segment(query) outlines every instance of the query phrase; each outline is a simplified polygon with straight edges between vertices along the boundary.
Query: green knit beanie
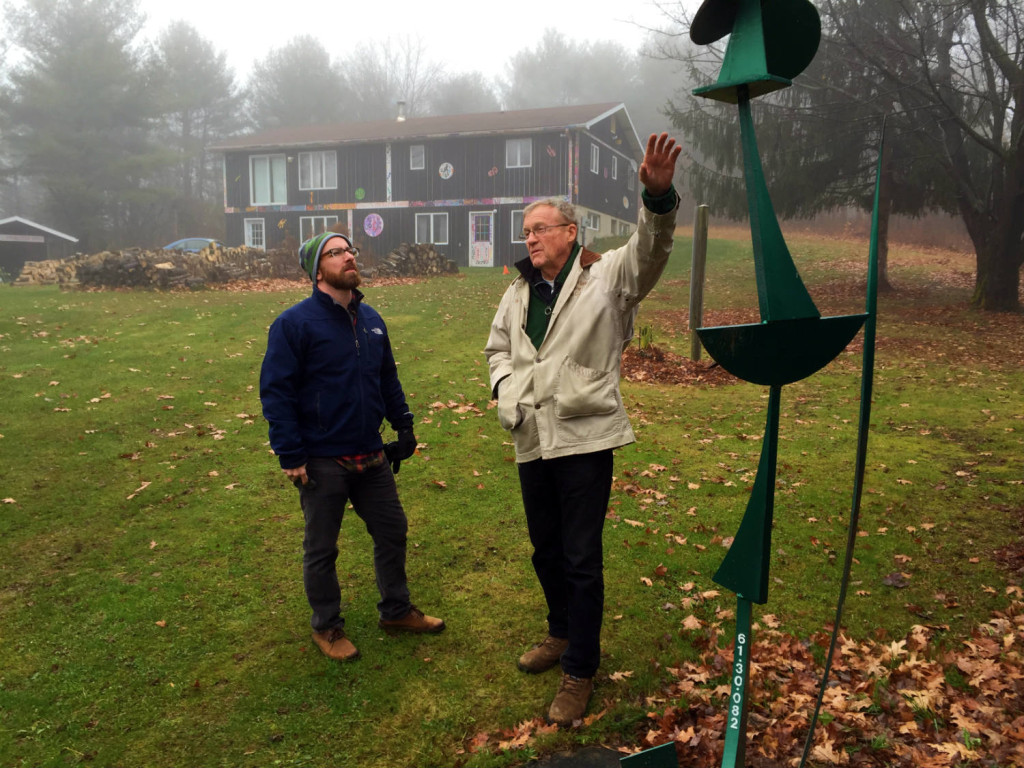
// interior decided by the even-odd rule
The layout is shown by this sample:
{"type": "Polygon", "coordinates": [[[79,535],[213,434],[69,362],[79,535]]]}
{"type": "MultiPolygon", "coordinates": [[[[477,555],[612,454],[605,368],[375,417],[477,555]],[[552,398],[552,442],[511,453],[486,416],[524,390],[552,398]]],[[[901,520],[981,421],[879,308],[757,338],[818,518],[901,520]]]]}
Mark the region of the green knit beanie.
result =
{"type": "Polygon", "coordinates": [[[315,284],[320,257],[325,243],[332,238],[337,237],[342,238],[351,249],[352,243],[348,236],[334,232],[324,232],[309,239],[300,246],[298,253],[300,266],[311,278],[315,284]]]}

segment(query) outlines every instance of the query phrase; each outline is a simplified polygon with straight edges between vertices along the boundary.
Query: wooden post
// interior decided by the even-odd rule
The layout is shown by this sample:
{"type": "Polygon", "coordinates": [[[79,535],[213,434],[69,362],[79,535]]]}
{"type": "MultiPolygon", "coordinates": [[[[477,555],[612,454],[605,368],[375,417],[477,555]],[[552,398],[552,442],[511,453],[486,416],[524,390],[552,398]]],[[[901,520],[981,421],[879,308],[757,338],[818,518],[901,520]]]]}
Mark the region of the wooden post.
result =
{"type": "Polygon", "coordinates": [[[701,357],[701,342],[695,330],[702,326],[703,303],[703,295],[707,246],[708,220],[709,210],[707,205],[700,205],[696,208],[692,242],[691,271],[689,306],[689,324],[691,336],[691,348],[690,355],[692,360],[699,361],[701,357]]]}

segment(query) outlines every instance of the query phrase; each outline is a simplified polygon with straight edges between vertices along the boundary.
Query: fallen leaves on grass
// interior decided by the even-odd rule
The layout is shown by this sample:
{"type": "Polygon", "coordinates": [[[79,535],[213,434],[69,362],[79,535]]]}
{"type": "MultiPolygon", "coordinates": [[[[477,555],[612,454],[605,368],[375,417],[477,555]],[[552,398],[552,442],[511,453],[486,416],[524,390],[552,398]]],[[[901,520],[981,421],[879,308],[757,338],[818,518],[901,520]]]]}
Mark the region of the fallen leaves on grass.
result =
{"type": "MultiPolygon", "coordinates": [[[[813,764],[855,767],[942,768],[1024,765],[1024,606],[1017,588],[1006,591],[1016,599],[957,646],[948,647],[941,627],[915,625],[904,639],[890,642],[856,641],[840,635],[811,753],[813,764]]],[[[722,626],[691,621],[689,638],[699,651],[698,659],[667,670],[670,676],[661,692],[636,704],[647,709],[647,720],[628,743],[608,745],[627,755],[674,741],[680,764],[693,768],[714,768],[722,759],[732,641],[722,626]]],[[[819,659],[830,638],[822,632],[805,641],[769,628],[778,622],[765,620],[752,648],[746,757],[751,768],[773,768],[798,765],[821,679],[819,659]]],[[[544,731],[539,718],[498,733],[479,732],[467,741],[459,754],[524,749],[544,731]]],[[[609,708],[615,696],[624,695],[625,673],[615,672],[599,683],[594,696],[609,708]]]]}

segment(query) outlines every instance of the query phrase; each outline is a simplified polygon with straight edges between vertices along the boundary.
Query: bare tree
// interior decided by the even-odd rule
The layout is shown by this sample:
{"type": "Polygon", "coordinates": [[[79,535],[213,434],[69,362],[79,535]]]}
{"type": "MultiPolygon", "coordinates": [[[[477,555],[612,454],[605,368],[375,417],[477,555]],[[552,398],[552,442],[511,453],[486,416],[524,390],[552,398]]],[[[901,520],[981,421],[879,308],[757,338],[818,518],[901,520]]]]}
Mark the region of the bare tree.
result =
{"type": "Polygon", "coordinates": [[[367,121],[397,117],[397,102],[404,102],[406,116],[413,117],[427,112],[429,98],[443,76],[443,66],[428,59],[421,39],[406,38],[400,41],[391,39],[373,46],[361,43],[339,66],[352,89],[350,108],[353,119],[367,121]]]}
{"type": "Polygon", "coordinates": [[[311,124],[326,124],[351,119],[346,108],[352,96],[346,83],[346,78],[332,62],[328,51],[318,40],[308,35],[301,35],[294,38],[281,47],[273,50],[263,59],[255,63],[247,85],[247,95],[250,119],[254,129],[264,129],[311,124]]]}

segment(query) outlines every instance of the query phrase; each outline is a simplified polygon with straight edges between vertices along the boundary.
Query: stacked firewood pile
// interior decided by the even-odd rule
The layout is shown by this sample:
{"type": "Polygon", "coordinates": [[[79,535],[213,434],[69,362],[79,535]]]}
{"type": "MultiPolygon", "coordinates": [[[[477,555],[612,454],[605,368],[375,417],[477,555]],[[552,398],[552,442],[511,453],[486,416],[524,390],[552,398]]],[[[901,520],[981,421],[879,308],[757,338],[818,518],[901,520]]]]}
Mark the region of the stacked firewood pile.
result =
{"type": "MultiPolygon", "coordinates": [[[[295,249],[287,248],[265,251],[244,247],[224,248],[210,247],[197,253],[134,248],[117,251],[105,251],[94,254],[76,254],[68,259],[26,263],[14,285],[38,285],[55,284],[68,287],[105,288],[197,289],[207,286],[257,279],[309,280],[308,276],[300,269],[295,249]]],[[[432,245],[403,245],[374,264],[359,266],[366,277],[406,277],[456,273],[459,267],[435,251],[432,245]]]]}
{"type": "Polygon", "coordinates": [[[221,248],[211,247],[196,253],[134,248],[117,251],[105,251],[93,254],[76,254],[68,259],[26,263],[14,285],[39,284],[53,284],[91,288],[154,288],[160,290],[183,288],[192,289],[256,277],[301,279],[303,275],[292,252],[284,251],[264,251],[248,248],[221,248]]]}
{"type": "Polygon", "coordinates": [[[458,273],[458,266],[436,250],[432,244],[414,244],[402,243],[384,257],[377,259],[374,265],[360,265],[361,270],[367,278],[378,277],[409,277],[441,275],[458,273]]]}

